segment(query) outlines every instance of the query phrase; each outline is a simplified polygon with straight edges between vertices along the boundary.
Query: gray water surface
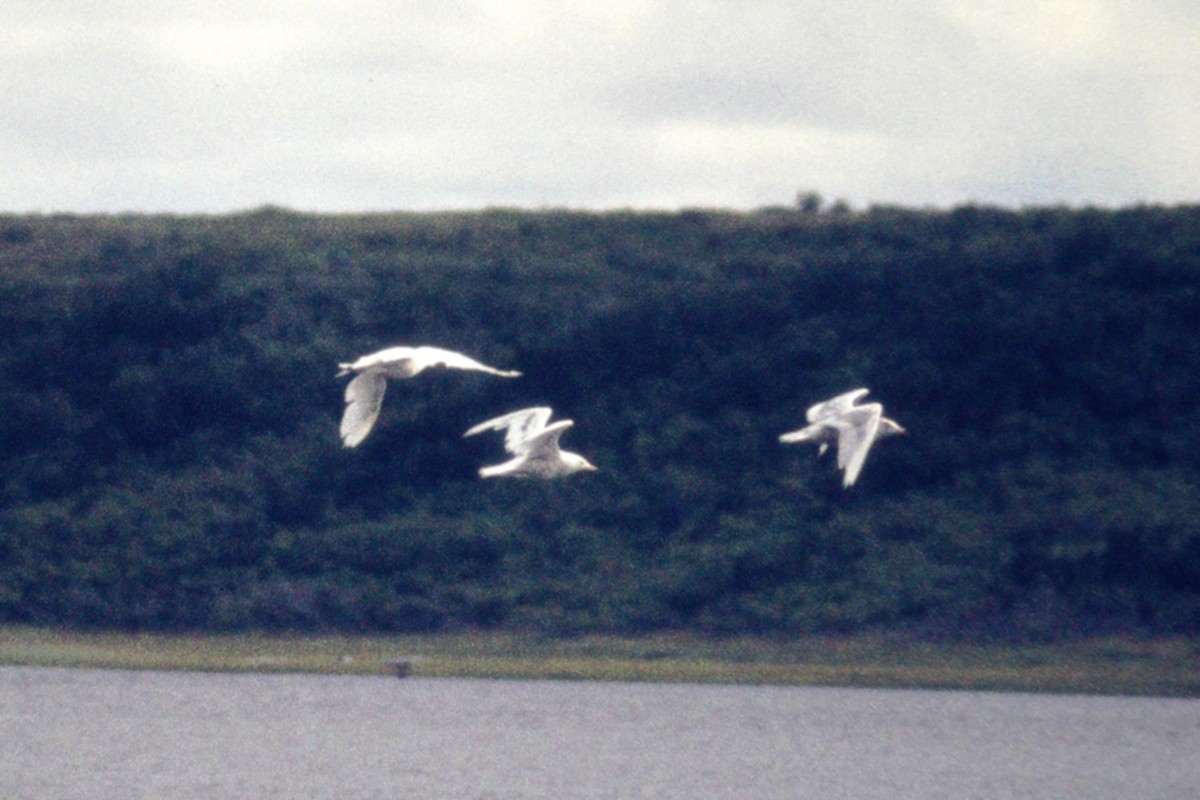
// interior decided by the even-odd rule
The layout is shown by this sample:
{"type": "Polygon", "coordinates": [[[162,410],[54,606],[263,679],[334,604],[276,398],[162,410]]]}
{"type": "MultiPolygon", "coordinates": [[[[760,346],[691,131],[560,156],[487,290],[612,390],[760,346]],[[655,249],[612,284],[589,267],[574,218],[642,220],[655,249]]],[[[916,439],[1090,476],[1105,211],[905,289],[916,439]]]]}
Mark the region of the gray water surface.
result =
{"type": "Polygon", "coordinates": [[[790,687],[715,686],[291,675],[242,675],[0,667],[0,796],[8,800],[124,800],[184,798],[300,799],[415,798],[462,799],[573,798],[801,798],[1117,800],[1200,798],[1200,700],[790,687]]]}

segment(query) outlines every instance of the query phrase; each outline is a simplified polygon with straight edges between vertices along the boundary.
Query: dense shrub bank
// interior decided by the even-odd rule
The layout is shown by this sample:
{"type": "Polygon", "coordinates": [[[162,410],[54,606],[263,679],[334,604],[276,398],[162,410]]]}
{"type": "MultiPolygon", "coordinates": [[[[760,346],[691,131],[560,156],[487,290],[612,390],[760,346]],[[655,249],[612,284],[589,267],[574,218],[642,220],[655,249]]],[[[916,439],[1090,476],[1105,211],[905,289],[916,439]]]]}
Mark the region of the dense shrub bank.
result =
{"type": "Polygon", "coordinates": [[[902,626],[928,636],[996,635],[1044,639],[1100,630],[1196,633],[1200,628],[1200,421],[1200,207],[1006,210],[971,206],[942,211],[604,213],[493,211],[456,214],[301,215],[273,208],[232,216],[0,216],[0,621],[150,629],[313,629],[420,631],[479,626],[566,632],[684,628],[722,632],[815,632],[902,626]],[[361,448],[342,450],[337,435],[342,386],[335,363],[396,343],[435,343],[526,374],[513,382],[470,373],[432,373],[390,388],[378,426],[361,448]],[[563,441],[603,470],[556,483],[479,482],[474,470],[502,458],[496,438],[460,436],[488,415],[540,403],[577,422],[563,441]],[[910,432],[876,447],[857,486],[844,492],[829,457],[777,443],[778,434],[800,426],[808,404],[862,384],[910,432]]]}

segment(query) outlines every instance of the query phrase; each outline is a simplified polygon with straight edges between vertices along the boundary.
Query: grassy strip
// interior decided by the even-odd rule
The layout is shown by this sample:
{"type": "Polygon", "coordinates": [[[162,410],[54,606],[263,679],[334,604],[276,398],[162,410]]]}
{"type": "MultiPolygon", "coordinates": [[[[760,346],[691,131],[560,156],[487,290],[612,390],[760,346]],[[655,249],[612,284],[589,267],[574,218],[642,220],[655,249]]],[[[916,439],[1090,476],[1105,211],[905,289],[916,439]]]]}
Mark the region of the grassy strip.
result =
{"type": "Polygon", "coordinates": [[[717,639],[683,634],[555,639],[506,633],[467,633],[418,636],[298,636],[257,634],[195,635],[88,633],[19,627],[0,628],[0,664],[71,667],[250,672],[291,672],[341,674],[384,674],[394,670],[393,661],[406,660],[417,676],[847,686],[999,690],[1200,697],[1200,642],[1186,639],[1148,640],[1109,638],[1042,645],[977,645],[921,642],[887,636],[821,637],[781,640],[742,637],[717,639]]]}

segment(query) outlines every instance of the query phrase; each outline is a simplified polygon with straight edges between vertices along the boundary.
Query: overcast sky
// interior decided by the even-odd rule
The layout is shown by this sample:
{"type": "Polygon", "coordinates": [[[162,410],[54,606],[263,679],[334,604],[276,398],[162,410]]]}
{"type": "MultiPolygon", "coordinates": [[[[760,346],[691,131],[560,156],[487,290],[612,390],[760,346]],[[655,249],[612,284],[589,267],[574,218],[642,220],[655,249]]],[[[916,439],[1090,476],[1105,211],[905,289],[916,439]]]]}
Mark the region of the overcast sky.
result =
{"type": "Polygon", "coordinates": [[[968,202],[1005,205],[1178,203],[1200,201],[1200,3],[1193,0],[774,0],[601,0],[575,3],[528,0],[107,0],[8,0],[0,6],[0,212],[226,212],[272,204],[307,211],[429,210],[487,207],[661,208],[789,206],[805,190],[861,208],[877,203],[946,207],[968,202]]]}

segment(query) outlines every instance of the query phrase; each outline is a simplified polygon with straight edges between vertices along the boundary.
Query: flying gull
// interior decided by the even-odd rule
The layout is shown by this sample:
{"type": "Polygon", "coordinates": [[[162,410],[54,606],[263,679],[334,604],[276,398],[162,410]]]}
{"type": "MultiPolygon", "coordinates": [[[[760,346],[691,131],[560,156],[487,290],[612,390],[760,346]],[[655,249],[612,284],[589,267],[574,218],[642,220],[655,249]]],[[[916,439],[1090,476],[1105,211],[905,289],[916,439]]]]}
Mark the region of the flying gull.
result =
{"type": "Polygon", "coordinates": [[[339,364],[340,370],[338,377],[357,373],[346,387],[344,397],[346,405],[340,426],[340,435],[345,447],[350,448],[357,446],[366,438],[378,418],[388,379],[404,379],[413,377],[430,367],[441,366],[447,368],[478,371],[509,378],[521,376],[521,372],[501,370],[488,366],[460,353],[432,346],[396,346],[363,356],[352,362],[339,364]]]}
{"type": "Polygon", "coordinates": [[[560,449],[559,440],[563,432],[575,423],[570,420],[560,420],[548,425],[552,410],[547,407],[532,407],[503,415],[476,425],[464,433],[464,437],[490,430],[506,430],[504,449],[515,457],[509,461],[495,466],[482,467],[479,471],[480,477],[523,477],[549,479],[565,476],[582,470],[593,471],[598,469],[581,455],[560,449]]]}
{"type": "Polygon", "coordinates": [[[868,451],[877,439],[907,431],[891,419],[883,417],[883,406],[878,403],[855,404],[870,390],[860,388],[811,406],[805,414],[809,425],[799,430],[783,434],[779,438],[783,443],[815,442],[819,444],[818,455],[822,455],[831,443],[837,444],[837,467],[844,470],[843,486],[848,488],[855,483],[864,464],[868,451]]]}

